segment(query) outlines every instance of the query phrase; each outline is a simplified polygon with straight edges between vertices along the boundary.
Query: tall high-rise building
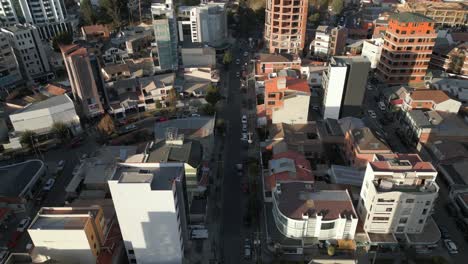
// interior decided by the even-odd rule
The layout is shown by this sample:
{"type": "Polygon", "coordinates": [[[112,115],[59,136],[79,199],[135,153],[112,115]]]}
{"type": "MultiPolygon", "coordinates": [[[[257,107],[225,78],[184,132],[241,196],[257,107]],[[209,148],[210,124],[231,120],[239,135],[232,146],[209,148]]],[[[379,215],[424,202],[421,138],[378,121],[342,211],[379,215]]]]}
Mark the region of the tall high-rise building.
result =
{"type": "Polygon", "coordinates": [[[15,54],[14,49],[11,43],[7,33],[0,31],[0,89],[6,89],[13,88],[16,84],[22,80],[22,76],[20,71],[19,62],[15,54]]]}
{"type": "Polygon", "coordinates": [[[390,16],[387,29],[384,36],[384,43],[379,63],[377,67],[377,75],[384,83],[397,85],[400,84],[422,83],[427,70],[437,35],[434,29],[434,22],[430,19],[420,14],[414,13],[398,13],[390,16]]]}
{"type": "Polygon", "coordinates": [[[178,68],[178,44],[177,23],[175,15],[175,8],[173,5],[172,0],[165,0],[165,2],[160,2],[152,3],[151,10],[153,21],[155,40],[153,44],[153,53],[154,65],[159,71],[174,70],[178,68]]]}
{"type": "Polygon", "coordinates": [[[364,96],[368,73],[370,69],[370,63],[366,58],[359,56],[354,57],[340,56],[336,56],[331,58],[327,71],[324,72],[322,79],[322,85],[324,90],[323,101],[323,114],[324,118],[338,119],[349,116],[360,116],[362,111],[362,104],[364,96]]]}
{"type": "Polygon", "coordinates": [[[18,23],[18,18],[15,10],[11,0],[3,0],[1,1],[0,2],[0,26],[10,26],[15,24],[18,23]]]}
{"type": "Polygon", "coordinates": [[[373,162],[369,162],[366,169],[358,207],[358,213],[363,223],[365,231],[369,233],[388,234],[416,234],[422,232],[430,215],[436,199],[439,188],[436,182],[437,171],[430,162],[425,162],[416,154],[379,154],[373,162]]]}
{"type": "Polygon", "coordinates": [[[329,55],[334,56],[339,55],[343,55],[345,51],[347,35],[347,29],[343,27],[318,26],[316,33],[314,41],[312,42],[313,54],[319,56],[325,56],[329,55]]]}
{"type": "Polygon", "coordinates": [[[88,52],[87,48],[79,45],[72,45],[60,47],[68,75],[74,97],[81,107],[81,114],[90,117],[103,113],[103,106],[101,100],[104,96],[103,85],[97,59],[93,54],[88,52]]]}
{"type": "Polygon", "coordinates": [[[266,45],[268,46],[270,53],[298,53],[302,52],[305,43],[308,6],[308,1],[304,0],[266,0],[265,21],[265,31],[264,33],[266,45]]]}

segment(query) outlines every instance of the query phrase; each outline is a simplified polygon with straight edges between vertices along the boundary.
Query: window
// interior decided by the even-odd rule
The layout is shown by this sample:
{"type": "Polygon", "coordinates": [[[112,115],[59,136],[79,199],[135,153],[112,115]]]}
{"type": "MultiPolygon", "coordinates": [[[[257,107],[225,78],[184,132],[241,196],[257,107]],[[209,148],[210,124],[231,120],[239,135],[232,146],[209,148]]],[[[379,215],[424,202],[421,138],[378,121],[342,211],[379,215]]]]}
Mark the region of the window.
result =
{"type": "Polygon", "coordinates": [[[128,250],[128,253],[134,255],[134,250],[128,250]]]}
{"type": "Polygon", "coordinates": [[[399,233],[404,232],[404,226],[399,226],[398,228],[397,226],[396,232],[399,233]]]}
{"type": "Polygon", "coordinates": [[[269,93],[268,96],[268,98],[276,98],[276,95],[273,93],[269,93]]]}
{"type": "Polygon", "coordinates": [[[321,226],[321,230],[326,230],[333,229],[335,224],[336,223],[333,222],[329,223],[322,223],[321,226]]]}
{"type": "Polygon", "coordinates": [[[388,221],[389,219],[389,217],[373,217],[373,219],[371,220],[376,221],[388,221]]]}
{"type": "Polygon", "coordinates": [[[422,214],[422,215],[426,215],[427,213],[427,209],[423,209],[422,214]]]}
{"type": "Polygon", "coordinates": [[[392,208],[386,208],[386,212],[392,212],[392,208]]]}
{"type": "Polygon", "coordinates": [[[392,203],[396,201],[393,199],[378,199],[378,202],[387,203],[392,203]]]}
{"type": "Polygon", "coordinates": [[[428,206],[431,204],[431,201],[426,201],[425,205],[428,206]]]}
{"type": "Polygon", "coordinates": [[[419,219],[418,223],[421,224],[424,222],[424,219],[419,219]]]}
{"type": "Polygon", "coordinates": [[[402,218],[400,218],[399,223],[399,224],[403,224],[407,223],[408,218],[406,217],[402,218]]]}
{"type": "Polygon", "coordinates": [[[131,258],[130,263],[137,263],[136,259],[132,259],[131,258]]]}
{"type": "Polygon", "coordinates": [[[269,100],[268,105],[275,105],[275,102],[274,101],[270,101],[269,100]]]}
{"type": "Polygon", "coordinates": [[[406,203],[414,203],[414,199],[406,199],[406,203]]]}

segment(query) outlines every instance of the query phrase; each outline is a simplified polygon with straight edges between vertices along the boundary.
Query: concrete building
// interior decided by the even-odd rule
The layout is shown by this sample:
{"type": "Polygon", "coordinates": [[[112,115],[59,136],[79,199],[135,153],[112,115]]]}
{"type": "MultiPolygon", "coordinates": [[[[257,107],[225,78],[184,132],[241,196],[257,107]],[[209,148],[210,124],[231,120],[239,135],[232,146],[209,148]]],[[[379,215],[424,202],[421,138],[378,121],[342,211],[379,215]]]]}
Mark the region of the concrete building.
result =
{"type": "Polygon", "coordinates": [[[264,32],[265,44],[270,53],[292,53],[299,54],[304,48],[306,37],[306,31],[308,8],[308,1],[302,0],[266,0],[265,19],[265,28],[264,32]]]}
{"type": "Polygon", "coordinates": [[[273,194],[273,213],[274,221],[278,230],[287,238],[302,239],[315,239],[316,243],[320,240],[353,240],[358,222],[358,218],[353,206],[349,193],[345,190],[332,190],[322,189],[312,183],[300,182],[284,182],[276,185],[273,194]]]}
{"type": "Polygon", "coordinates": [[[434,2],[430,1],[424,2],[414,2],[406,1],[404,4],[399,6],[398,9],[399,12],[408,12],[417,13],[423,15],[432,19],[437,25],[442,26],[457,26],[466,25],[467,21],[468,11],[468,5],[462,1],[458,3],[456,2],[434,2]]]}
{"type": "Polygon", "coordinates": [[[431,57],[430,64],[431,68],[440,69],[449,72],[462,75],[468,75],[468,43],[464,42],[463,43],[449,44],[444,44],[440,45],[436,43],[431,57]]]}
{"type": "Polygon", "coordinates": [[[289,69],[300,70],[301,68],[301,60],[299,56],[292,54],[285,54],[287,53],[279,54],[269,54],[261,53],[256,61],[255,66],[255,76],[258,80],[262,81],[270,76],[275,77],[274,75],[280,71],[285,69],[289,69]]]}
{"type": "Polygon", "coordinates": [[[32,221],[28,229],[28,233],[34,246],[31,253],[34,263],[39,263],[47,261],[52,261],[68,263],[95,263],[101,251],[104,251],[104,244],[106,229],[103,211],[98,205],[91,207],[42,207],[32,221]]]}
{"type": "Polygon", "coordinates": [[[217,46],[226,42],[228,37],[227,22],[227,17],[225,3],[215,2],[210,2],[206,3],[202,3],[197,6],[182,6],[178,7],[178,16],[177,21],[178,25],[179,39],[182,42],[188,41],[196,43],[204,43],[217,46]]]}
{"type": "Polygon", "coordinates": [[[345,135],[344,156],[346,157],[348,165],[360,169],[366,169],[367,163],[374,160],[376,154],[387,154],[392,153],[391,149],[385,144],[383,139],[379,139],[368,127],[363,127],[361,128],[356,128],[346,131],[345,135]]]}
{"type": "Polygon", "coordinates": [[[216,51],[214,48],[201,44],[187,43],[183,43],[180,51],[181,51],[182,66],[184,67],[214,67],[216,64],[216,51]]]}
{"type": "Polygon", "coordinates": [[[327,70],[329,68],[325,66],[319,66],[307,65],[301,67],[301,75],[306,77],[307,80],[310,88],[313,89],[321,89],[322,87],[323,72],[327,70]]]}
{"type": "Polygon", "coordinates": [[[81,33],[85,41],[104,41],[109,40],[110,36],[110,32],[109,28],[105,25],[99,24],[95,24],[97,25],[93,25],[83,26],[81,28],[81,33]]]}
{"type": "Polygon", "coordinates": [[[344,55],[346,46],[347,34],[347,29],[343,27],[318,26],[315,34],[315,38],[311,44],[311,51],[312,49],[315,56],[333,56],[344,55]]]}
{"type": "Polygon", "coordinates": [[[441,112],[454,113],[458,113],[462,104],[462,103],[456,100],[450,98],[447,93],[441,90],[416,90],[406,94],[403,104],[403,109],[409,111],[415,109],[421,109],[432,110],[441,112]]]}
{"type": "Polygon", "coordinates": [[[40,192],[47,170],[45,164],[40,160],[26,160],[28,161],[0,167],[0,192],[0,208],[8,208],[16,212],[24,212],[28,206],[28,203],[33,201],[33,200],[40,192]]]}
{"type": "Polygon", "coordinates": [[[88,52],[87,48],[79,45],[73,44],[74,45],[62,46],[61,50],[74,97],[80,108],[79,113],[85,116],[90,117],[96,116],[102,114],[104,111],[102,102],[104,101],[104,89],[98,62],[97,59],[93,53],[88,52]]]}
{"type": "Polygon", "coordinates": [[[0,26],[10,26],[18,23],[18,19],[15,8],[14,9],[13,2],[10,0],[5,0],[0,2],[0,26]]]}
{"type": "Polygon", "coordinates": [[[371,69],[375,69],[379,63],[382,50],[383,39],[381,38],[377,38],[379,39],[364,40],[361,55],[365,58],[369,60],[371,69]]]}
{"type": "Polygon", "coordinates": [[[7,33],[0,31],[0,89],[10,89],[15,87],[18,83],[22,81],[23,78],[20,69],[19,61],[15,54],[14,46],[12,46],[9,38],[7,33]]]}
{"type": "Polygon", "coordinates": [[[155,42],[153,44],[153,58],[155,67],[160,71],[173,70],[177,69],[178,65],[178,43],[177,24],[175,14],[175,8],[173,5],[172,0],[165,0],[165,2],[156,2],[151,4],[151,10],[153,21],[153,25],[155,38],[155,42]]]}
{"type": "Polygon", "coordinates": [[[66,94],[58,96],[52,97],[43,101],[36,102],[29,105],[24,108],[17,111],[10,115],[10,120],[15,131],[19,133],[27,131],[33,131],[40,134],[43,134],[51,132],[54,124],[61,123],[65,124],[70,130],[71,135],[77,134],[81,132],[80,120],[75,110],[73,101],[66,94]]]}
{"type": "Polygon", "coordinates": [[[437,35],[434,29],[434,21],[422,15],[415,13],[398,13],[390,16],[388,26],[384,36],[384,43],[381,56],[380,61],[377,67],[377,75],[380,80],[388,84],[423,84],[435,42],[435,39],[437,35]]]}
{"type": "Polygon", "coordinates": [[[306,80],[302,79],[297,79],[290,77],[278,77],[265,81],[265,105],[267,118],[274,124],[282,123],[293,124],[304,124],[308,122],[309,103],[311,92],[306,80]]]}
{"type": "Polygon", "coordinates": [[[51,77],[49,62],[42,44],[37,27],[27,24],[21,25],[16,25],[0,29],[3,32],[7,35],[11,46],[14,50],[16,58],[20,62],[23,78],[30,80],[46,80],[51,77]]]}
{"type": "Polygon", "coordinates": [[[436,182],[437,171],[430,162],[425,162],[416,154],[383,154],[378,156],[375,161],[368,163],[364,178],[364,183],[361,190],[358,212],[363,222],[364,230],[369,233],[386,234],[409,234],[422,233],[426,223],[428,220],[435,202],[439,188],[436,182]]]}
{"type": "Polygon", "coordinates": [[[329,118],[334,119],[338,119],[349,116],[358,116],[362,115],[362,102],[363,102],[368,73],[370,69],[370,62],[366,59],[360,56],[354,57],[335,56],[331,60],[327,70],[323,75],[322,85],[324,90],[323,101],[323,106],[322,110],[324,119],[329,118]]]}
{"type": "Polygon", "coordinates": [[[431,83],[431,87],[435,88],[436,89],[444,91],[452,97],[457,99],[465,105],[468,101],[468,80],[463,79],[447,78],[432,78],[431,83]]]}
{"type": "Polygon", "coordinates": [[[182,164],[143,164],[125,165],[116,170],[114,177],[109,181],[109,185],[121,230],[125,246],[130,263],[183,263],[184,249],[187,239],[187,217],[184,171],[182,164]]]}

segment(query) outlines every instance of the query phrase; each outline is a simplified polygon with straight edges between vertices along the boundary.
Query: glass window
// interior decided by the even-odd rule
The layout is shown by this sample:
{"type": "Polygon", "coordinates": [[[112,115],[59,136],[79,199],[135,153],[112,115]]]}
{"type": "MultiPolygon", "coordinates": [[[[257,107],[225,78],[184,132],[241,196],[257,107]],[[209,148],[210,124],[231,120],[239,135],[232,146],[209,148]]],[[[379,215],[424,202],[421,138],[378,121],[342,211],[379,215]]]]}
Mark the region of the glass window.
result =
{"type": "Polygon", "coordinates": [[[402,218],[400,218],[399,222],[400,224],[404,224],[407,223],[408,218],[406,217],[402,218]]]}
{"type": "Polygon", "coordinates": [[[321,226],[321,230],[329,230],[334,228],[335,223],[333,222],[329,223],[322,223],[321,226]]]}

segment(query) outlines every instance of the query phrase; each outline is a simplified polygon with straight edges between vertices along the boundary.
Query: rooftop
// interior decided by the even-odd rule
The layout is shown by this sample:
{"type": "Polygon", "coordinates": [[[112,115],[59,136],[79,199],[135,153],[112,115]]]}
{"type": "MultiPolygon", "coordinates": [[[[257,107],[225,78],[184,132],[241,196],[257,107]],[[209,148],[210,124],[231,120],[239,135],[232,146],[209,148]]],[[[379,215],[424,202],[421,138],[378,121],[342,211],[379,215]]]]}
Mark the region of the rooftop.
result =
{"type": "Polygon", "coordinates": [[[263,53],[259,55],[259,61],[262,63],[270,63],[274,62],[279,63],[283,63],[292,62],[300,59],[295,55],[283,53],[281,54],[271,54],[263,53]]]}
{"type": "MultiPolygon", "coordinates": [[[[104,31],[107,32],[109,32],[109,30],[106,25],[98,24],[94,25],[83,26],[82,29],[83,31],[86,35],[99,33],[104,31]]],[[[108,34],[110,33],[106,33],[108,34]]]]}
{"type": "Polygon", "coordinates": [[[397,153],[393,154],[376,154],[377,160],[369,163],[374,171],[382,171],[405,172],[437,172],[431,163],[423,161],[418,154],[410,154],[397,153]]]}
{"type": "Polygon", "coordinates": [[[386,151],[391,152],[391,149],[381,140],[377,138],[371,130],[367,127],[362,127],[364,128],[358,128],[351,130],[351,133],[353,137],[355,146],[358,146],[359,150],[364,152],[367,151],[386,151]]]}
{"type": "Polygon", "coordinates": [[[270,137],[273,141],[271,146],[274,148],[274,152],[280,153],[289,150],[295,150],[300,152],[307,151],[310,149],[313,149],[320,152],[322,149],[322,143],[320,138],[318,132],[317,124],[314,122],[310,122],[306,124],[287,124],[285,123],[273,124],[269,126],[269,131],[270,137]]]}
{"type": "Polygon", "coordinates": [[[166,135],[166,129],[172,127],[177,128],[178,132],[182,134],[186,137],[197,138],[202,138],[207,137],[213,135],[215,121],[213,117],[188,117],[190,118],[185,118],[169,120],[165,122],[160,122],[155,124],[154,134],[156,139],[165,139],[166,135]]]}
{"type": "Polygon", "coordinates": [[[73,103],[71,99],[65,94],[61,95],[55,96],[49,98],[42,101],[36,102],[28,105],[23,108],[16,111],[12,114],[16,114],[30,112],[45,109],[51,108],[57,106],[58,106],[69,103],[73,103]]]}
{"type": "Polygon", "coordinates": [[[265,182],[267,190],[271,190],[275,187],[277,182],[284,181],[308,181],[313,182],[314,180],[310,163],[303,155],[297,152],[293,151],[287,151],[273,155],[273,159],[269,161],[269,165],[270,175],[265,175],[265,182]]]}
{"type": "Polygon", "coordinates": [[[450,98],[444,91],[440,90],[430,90],[420,89],[422,90],[417,90],[413,91],[410,95],[412,100],[417,101],[433,101],[438,104],[444,102],[451,99],[450,98]]]}
{"type": "Polygon", "coordinates": [[[203,150],[201,143],[198,141],[190,139],[182,139],[181,142],[175,141],[162,140],[153,144],[149,151],[149,155],[147,161],[149,163],[164,163],[171,162],[182,163],[186,163],[195,168],[198,168],[200,165],[202,160],[203,150]]]}
{"type": "Polygon", "coordinates": [[[356,169],[356,168],[337,165],[331,165],[331,167],[328,171],[328,175],[330,176],[330,181],[335,184],[342,184],[356,186],[361,187],[364,179],[364,171],[356,169]]]}
{"type": "Polygon", "coordinates": [[[390,19],[398,20],[398,21],[403,23],[420,22],[434,22],[433,20],[425,16],[418,13],[403,12],[401,13],[395,13],[390,16],[390,19]]]}
{"type": "Polygon", "coordinates": [[[83,229],[90,218],[96,217],[100,210],[101,210],[99,206],[95,206],[91,207],[80,207],[76,208],[72,207],[44,207],[40,209],[36,217],[31,224],[29,229],[44,230],[51,230],[74,229],[83,229]]]}
{"type": "Polygon", "coordinates": [[[351,199],[347,191],[339,190],[319,189],[313,184],[298,182],[290,182],[288,183],[281,183],[280,188],[280,193],[276,192],[275,195],[279,210],[286,216],[293,219],[302,220],[304,215],[308,215],[310,217],[314,217],[317,215],[322,215],[324,220],[332,220],[344,217],[349,218],[357,218],[351,199]]]}
{"type": "Polygon", "coordinates": [[[282,90],[285,91],[295,91],[304,93],[308,95],[310,95],[311,94],[309,86],[307,80],[303,79],[299,79],[291,77],[277,77],[272,79],[265,81],[265,90],[271,92],[277,92],[282,90]]]}
{"type": "Polygon", "coordinates": [[[174,181],[179,180],[181,175],[183,175],[184,168],[183,165],[170,165],[172,166],[152,167],[122,167],[124,166],[119,167],[114,176],[112,180],[118,181],[119,183],[132,184],[150,184],[151,190],[172,190],[172,185],[174,181]]]}
{"type": "Polygon", "coordinates": [[[43,162],[39,160],[28,160],[28,161],[0,167],[0,197],[17,197],[21,195],[24,190],[34,179],[39,172],[44,166],[43,162]]]}

